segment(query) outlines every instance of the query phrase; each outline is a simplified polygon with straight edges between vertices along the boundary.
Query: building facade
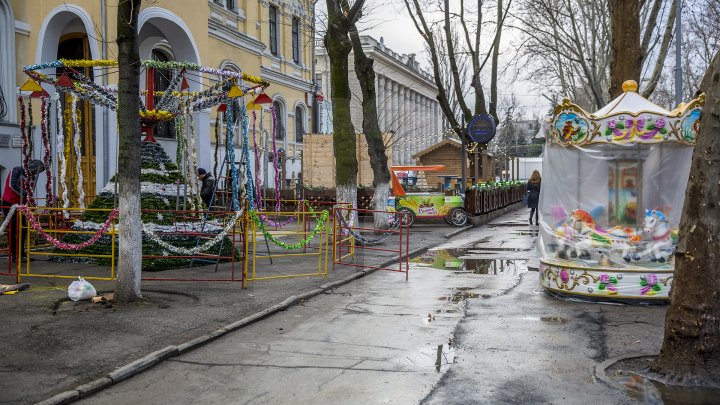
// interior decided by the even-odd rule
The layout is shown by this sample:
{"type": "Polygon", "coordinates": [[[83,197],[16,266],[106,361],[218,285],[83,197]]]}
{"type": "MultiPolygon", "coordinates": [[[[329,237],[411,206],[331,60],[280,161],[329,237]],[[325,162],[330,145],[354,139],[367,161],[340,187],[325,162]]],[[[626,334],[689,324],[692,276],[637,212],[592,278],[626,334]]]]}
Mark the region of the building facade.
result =
{"type": "MultiPolygon", "coordinates": [[[[287,178],[300,171],[302,135],[310,129],[314,96],[313,67],[314,8],[312,0],[158,0],[144,3],[139,14],[138,36],[141,59],[189,62],[209,67],[243,72],[263,78],[272,85],[265,91],[272,99],[277,115],[277,130],[272,134],[269,104],[258,117],[264,122],[262,134],[257,136],[260,149],[261,171],[268,166],[269,146],[273,136],[286,157],[284,170],[287,178]]],[[[114,41],[116,29],[116,2],[101,0],[0,0],[0,94],[4,102],[0,104],[0,163],[7,169],[20,163],[17,96],[19,87],[27,78],[22,71],[22,66],[60,59],[116,59],[117,47],[114,41]]],[[[117,126],[115,112],[88,104],[83,110],[84,137],[82,162],[86,176],[85,195],[95,195],[116,172],[117,126]]],[[[214,165],[214,127],[216,107],[195,113],[199,166],[209,168],[214,165]]],[[[159,126],[154,135],[170,156],[175,156],[177,145],[170,128],[159,126]]],[[[94,67],[90,73],[98,85],[117,86],[117,71],[94,67]]],[[[189,83],[191,91],[199,91],[211,85],[207,78],[199,77],[189,83]]],[[[169,78],[156,77],[155,87],[166,85],[169,78]]],[[[141,88],[145,88],[146,79],[144,71],[141,77],[141,88]]],[[[34,128],[34,137],[39,140],[39,128],[34,128]]],[[[35,159],[43,152],[35,148],[35,159]]]]}
{"type": "MultiPolygon", "coordinates": [[[[368,36],[361,36],[362,47],[367,56],[373,59],[376,76],[375,84],[380,128],[386,133],[394,134],[390,139],[393,146],[392,165],[415,165],[413,155],[440,141],[443,118],[440,106],[436,98],[438,91],[432,75],[420,68],[414,54],[399,54],[386,47],[382,38],[378,41],[368,36]]],[[[316,53],[317,61],[316,74],[318,85],[324,100],[318,103],[318,120],[320,133],[332,132],[332,109],[330,67],[329,59],[321,41],[316,41],[316,53]]],[[[351,106],[352,122],[357,132],[362,132],[362,94],[354,69],[353,54],[350,53],[348,72],[352,94],[351,106]]]]}

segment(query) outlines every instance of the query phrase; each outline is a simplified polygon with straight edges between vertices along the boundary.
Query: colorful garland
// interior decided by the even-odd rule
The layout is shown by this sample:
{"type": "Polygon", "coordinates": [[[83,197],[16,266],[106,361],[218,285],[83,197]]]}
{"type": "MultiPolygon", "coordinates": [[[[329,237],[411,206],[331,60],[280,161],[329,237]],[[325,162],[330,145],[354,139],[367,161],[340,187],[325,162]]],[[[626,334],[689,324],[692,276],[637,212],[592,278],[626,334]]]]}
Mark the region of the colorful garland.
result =
{"type": "Polygon", "coordinates": [[[251,166],[250,165],[249,139],[248,134],[248,118],[245,104],[242,98],[238,98],[232,102],[238,102],[240,106],[241,122],[241,127],[243,139],[243,145],[242,152],[245,163],[244,168],[244,179],[243,183],[244,187],[244,197],[249,201],[251,210],[255,205],[253,201],[253,196],[255,195],[254,184],[251,166]]]}
{"type": "Polygon", "coordinates": [[[220,124],[220,114],[219,110],[216,114],[216,116],[214,128],[215,140],[214,157],[213,176],[216,180],[216,183],[218,180],[218,167],[219,155],[220,135],[221,131],[219,130],[220,124]]]}
{"type": "Polygon", "coordinates": [[[254,211],[250,211],[250,217],[255,223],[258,229],[260,229],[265,237],[277,245],[287,250],[292,250],[301,248],[308,244],[317,234],[319,232],[326,229],[325,224],[328,217],[328,210],[323,210],[321,216],[312,232],[304,239],[292,245],[285,243],[277,239],[268,231],[258,215],[254,211]]]}
{"type": "Polygon", "coordinates": [[[152,231],[144,222],[142,226],[143,231],[149,239],[158,244],[162,247],[172,252],[189,256],[193,256],[201,252],[203,252],[214,246],[227,236],[229,232],[235,225],[237,221],[244,212],[241,210],[235,212],[231,220],[228,221],[222,231],[211,239],[202,244],[191,249],[175,246],[162,240],[159,236],[152,231]]]}
{"type": "Polygon", "coordinates": [[[187,120],[189,129],[187,136],[189,136],[189,157],[187,167],[188,169],[187,180],[190,184],[191,188],[191,195],[195,198],[191,199],[192,205],[192,210],[201,209],[203,203],[200,195],[200,191],[198,187],[197,169],[198,167],[197,149],[195,135],[194,118],[188,104],[186,104],[187,107],[186,112],[188,116],[187,120]]]}
{"type": "Polygon", "coordinates": [[[57,248],[63,250],[81,250],[96,243],[104,234],[118,215],[118,209],[113,209],[110,213],[108,219],[104,224],[91,238],[84,242],[79,244],[71,244],[60,241],[45,232],[42,228],[37,219],[32,213],[28,206],[18,206],[22,213],[28,218],[28,222],[31,227],[47,241],[52,244],[57,248]]]}
{"type": "MultiPolygon", "coordinates": [[[[64,98],[64,93],[58,92],[55,96],[57,101],[56,102],[58,125],[57,127],[58,131],[56,141],[56,146],[58,153],[58,167],[59,173],[58,175],[59,179],[58,188],[62,187],[63,192],[61,197],[63,201],[63,208],[67,208],[69,205],[66,182],[66,157],[64,149],[65,143],[64,135],[65,125],[63,120],[64,118],[63,108],[64,98]]],[[[63,216],[68,219],[69,216],[69,212],[63,209],[63,216]]]]}
{"type": "Polygon", "coordinates": [[[46,183],[46,206],[52,206],[54,197],[53,186],[52,154],[50,137],[48,125],[50,104],[46,97],[41,97],[41,110],[42,114],[41,123],[41,136],[44,149],[43,161],[47,180],[46,183]]]}
{"type": "MultiPolygon", "coordinates": [[[[25,201],[20,200],[29,204],[35,207],[35,202],[33,196],[34,185],[32,180],[33,178],[30,172],[29,166],[30,156],[30,151],[29,130],[26,124],[26,110],[23,96],[21,94],[18,98],[20,109],[20,128],[22,140],[22,161],[23,177],[21,187],[21,194],[24,193],[25,201]]],[[[30,100],[28,100],[28,105],[30,105],[30,100]]]]}
{"type": "Polygon", "coordinates": [[[276,142],[276,130],[277,120],[276,113],[274,105],[270,109],[272,120],[272,130],[271,134],[272,142],[273,162],[275,187],[276,209],[276,213],[280,211],[280,178],[278,162],[278,156],[276,142]]]}
{"type": "Polygon", "coordinates": [[[254,149],[255,177],[256,205],[259,209],[262,205],[262,200],[261,189],[262,185],[260,177],[260,162],[259,151],[256,136],[256,113],[254,110],[252,111],[253,121],[252,132],[254,149]]]}
{"type": "Polygon", "coordinates": [[[10,220],[14,214],[16,210],[19,205],[17,204],[13,204],[9,209],[7,214],[5,216],[3,221],[0,225],[0,235],[4,233],[6,229],[10,222],[10,220]]]}
{"type": "MultiPolygon", "coordinates": [[[[232,181],[232,207],[235,211],[240,209],[240,205],[238,197],[238,191],[239,183],[237,169],[235,163],[234,136],[233,119],[232,108],[228,108],[226,112],[227,127],[226,146],[226,156],[228,157],[227,162],[230,166],[230,170],[232,181]]],[[[252,201],[250,201],[251,206],[250,207],[252,210],[252,201]]]]}

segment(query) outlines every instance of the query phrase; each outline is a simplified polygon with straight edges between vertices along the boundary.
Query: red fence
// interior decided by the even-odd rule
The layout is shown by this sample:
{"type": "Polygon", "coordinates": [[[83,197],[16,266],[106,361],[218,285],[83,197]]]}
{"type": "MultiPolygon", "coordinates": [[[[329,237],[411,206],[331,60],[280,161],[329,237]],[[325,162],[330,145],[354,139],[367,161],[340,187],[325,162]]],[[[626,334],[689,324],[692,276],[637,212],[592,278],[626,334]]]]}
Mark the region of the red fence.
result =
{"type": "Polygon", "coordinates": [[[333,255],[333,266],[340,265],[404,273],[407,281],[409,274],[409,228],[401,225],[401,213],[371,210],[336,207],[335,216],[333,255]],[[372,216],[375,212],[390,216],[392,226],[388,229],[381,229],[375,228],[372,221],[362,223],[358,221],[360,216],[372,216]],[[386,266],[380,265],[374,265],[362,263],[362,258],[365,254],[373,257],[382,256],[388,257],[385,261],[394,263],[386,266]]]}

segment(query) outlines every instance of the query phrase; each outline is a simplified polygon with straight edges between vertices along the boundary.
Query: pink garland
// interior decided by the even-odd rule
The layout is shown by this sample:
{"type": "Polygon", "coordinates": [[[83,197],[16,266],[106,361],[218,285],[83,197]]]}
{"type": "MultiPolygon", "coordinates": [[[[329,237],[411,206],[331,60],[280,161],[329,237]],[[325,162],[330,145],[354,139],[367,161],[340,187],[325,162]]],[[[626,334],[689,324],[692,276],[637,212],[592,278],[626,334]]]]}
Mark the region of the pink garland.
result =
{"type": "Polygon", "coordinates": [[[275,184],[276,211],[276,212],[280,212],[280,189],[279,185],[280,179],[278,164],[278,156],[276,144],[276,127],[277,121],[275,108],[273,105],[270,109],[272,117],[272,139],[273,161],[275,184]]]}
{"type": "MultiPolygon", "coordinates": [[[[296,219],[294,216],[289,218],[288,220],[280,222],[276,222],[269,219],[266,215],[262,214],[261,213],[260,217],[263,221],[267,223],[269,226],[279,228],[279,227],[283,227],[289,224],[294,222],[296,219]]],[[[300,209],[306,204],[305,200],[301,200],[298,205],[298,210],[297,208],[296,214],[299,213],[300,209]]]]}
{"type": "Polygon", "coordinates": [[[118,215],[118,210],[114,209],[110,212],[108,220],[103,225],[89,240],[79,244],[69,244],[56,239],[46,233],[38,222],[36,217],[33,216],[28,206],[18,206],[18,208],[28,219],[30,226],[46,240],[61,250],[81,250],[96,243],[103,235],[118,215]]]}
{"type": "Polygon", "coordinates": [[[262,185],[259,173],[260,173],[260,163],[259,152],[256,137],[256,113],[253,109],[252,114],[253,118],[252,133],[254,147],[255,167],[255,181],[256,201],[256,205],[258,208],[262,207],[262,196],[261,189],[262,185]]]}
{"type": "MultiPolygon", "coordinates": [[[[26,110],[23,96],[19,94],[18,99],[20,107],[20,127],[22,139],[22,162],[23,174],[24,174],[21,186],[25,193],[26,200],[21,202],[25,202],[33,207],[35,203],[33,196],[33,183],[29,168],[30,153],[29,146],[29,129],[25,126],[27,125],[26,118],[26,110]]],[[[31,107],[31,102],[29,101],[27,106],[31,107]]]]}
{"type": "Polygon", "coordinates": [[[48,111],[49,107],[46,96],[41,98],[42,103],[41,110],[42,115],[41,122],[41,135],[44,148],[44,153],[43,160],[47,180],[46,185],[46,206],[50,207],[53,203],[53,180],[51,167],[52,161],[52,154],[47,122],[49,117],[48,111]]]}

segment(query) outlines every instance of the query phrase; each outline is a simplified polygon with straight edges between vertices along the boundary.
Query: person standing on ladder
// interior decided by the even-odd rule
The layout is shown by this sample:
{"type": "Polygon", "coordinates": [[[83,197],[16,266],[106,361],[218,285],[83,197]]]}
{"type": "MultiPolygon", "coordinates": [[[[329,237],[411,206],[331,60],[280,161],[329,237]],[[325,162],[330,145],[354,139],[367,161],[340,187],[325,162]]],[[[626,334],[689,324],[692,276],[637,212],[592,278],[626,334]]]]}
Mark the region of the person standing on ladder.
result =
{"type": "MultiPolygon", "coordinates": [[[[28,181],[35,182],[39,174],[45,170],[44,164],[39,160],[31,160],[28,165],[31,179],[26,179],[24,171],[22,166],[17,166],[12,169],[7,178],[2,196],[2,203],[1,208],[6,217],[7,217],[13,204],[26,204],[26,197],[23,182],[28,181]]],[[[18,213],[13,213],[7,220],[10,222],[8,227],[10,238],[9,244],[10,248],[9,256],[13,262],[17,262],[18,242],[23,250],[21,254],[20,259],[26,255],[24,251],[25,245],[26,231],[27,223],[24,216],[22,220],[22,227],[18,233],[18,213]]]]}
{"type": "Polygon", "coordinates": [[[213,201],[214,192],[215,186],[215,179],[210,172],[208,174],[204,168],[198,168],[198,178],[202,183],[200,194],[201,198],[206,205],[209,210],[213,201]]]}

